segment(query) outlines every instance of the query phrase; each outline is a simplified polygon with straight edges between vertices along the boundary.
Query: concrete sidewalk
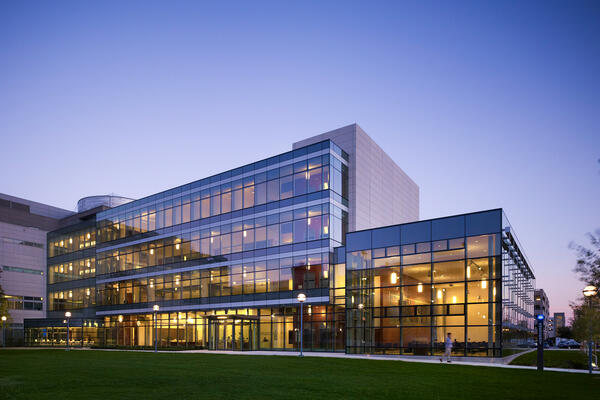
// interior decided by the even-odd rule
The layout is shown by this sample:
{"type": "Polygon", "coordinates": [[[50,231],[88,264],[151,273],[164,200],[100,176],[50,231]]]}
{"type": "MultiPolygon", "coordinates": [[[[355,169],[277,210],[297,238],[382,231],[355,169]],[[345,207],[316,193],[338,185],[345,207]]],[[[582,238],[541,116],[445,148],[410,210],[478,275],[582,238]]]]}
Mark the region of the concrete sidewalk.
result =
{"type": "MultiPolygon", "coordinates": [[[[342,358],[349,359],[378,360],[411,362],[418,363],[441,364],[448,365],[446,362],[441,363],[438,356],[405,356],[350,354],[326,352],[303,352],[304,357],[342,358]]],[[[534,351],[535,349],[498,359],[482,358],[453,357],[453,361],[449,365],[461,365],[531,370],[537,370],[537,367],[531,366],[508,365],[508,363],[518,356],[534,351]]],[[[193,350],[167,351],[159,350],[158,353],[175,354],[214,354],[233,355],[254,356],[258,355],[263,356],[279,356],[298,357],[300,352],[282,351],[238,351],[216,350],[193,350]]],[[[544,371],[575,373],[590,374],[587,370],[552,368],[545,367],[544,371]]],[[[154,350],[101,349],[81,348],[72,348],[71,350],[123,351],[134,352],[143,352],[150,353],[154,350]]],[[[600,376],[600,371],[596,370],[592,373],[600,376]]],[[[64,350],[64,348],[53,348],[57,350],[64,350]]],[[[24,349],[22,348],[12,348],[15,349],[24,349]]]]}

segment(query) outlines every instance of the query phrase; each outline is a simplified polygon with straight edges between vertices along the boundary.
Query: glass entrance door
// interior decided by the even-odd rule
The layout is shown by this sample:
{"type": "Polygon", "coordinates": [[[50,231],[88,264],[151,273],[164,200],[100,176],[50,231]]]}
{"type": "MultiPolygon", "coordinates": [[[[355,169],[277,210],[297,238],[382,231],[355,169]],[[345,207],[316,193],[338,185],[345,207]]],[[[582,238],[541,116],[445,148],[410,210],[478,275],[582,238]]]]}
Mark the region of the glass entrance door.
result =
{"type": "Polygon", "coordinates": [[[257,338],[258,334],[257,329],[258,324],[256,320],[241,319],[237,316],[232,316],[232,318],[224,319],[212,319],[209,323],[209,350],[257,350],[257,338]]]}

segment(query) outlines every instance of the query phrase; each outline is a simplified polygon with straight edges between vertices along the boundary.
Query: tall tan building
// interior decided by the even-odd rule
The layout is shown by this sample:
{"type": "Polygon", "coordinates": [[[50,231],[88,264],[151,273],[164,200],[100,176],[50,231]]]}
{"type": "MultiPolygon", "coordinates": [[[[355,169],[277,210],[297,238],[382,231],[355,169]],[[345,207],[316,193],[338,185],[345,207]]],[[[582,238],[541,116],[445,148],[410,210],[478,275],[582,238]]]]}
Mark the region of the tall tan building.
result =
{"type": "Polygon", "coordinates": [[[42,318],[46,316],[46,232],[57,229],[59,225],[59,220],[74,213],[70,211],[0,193],[0,285],[3,289],[9,305],[9,318],[6,328],[6,345],[19,345],[23,339],[23,321],[27,318],[42,318]]]}

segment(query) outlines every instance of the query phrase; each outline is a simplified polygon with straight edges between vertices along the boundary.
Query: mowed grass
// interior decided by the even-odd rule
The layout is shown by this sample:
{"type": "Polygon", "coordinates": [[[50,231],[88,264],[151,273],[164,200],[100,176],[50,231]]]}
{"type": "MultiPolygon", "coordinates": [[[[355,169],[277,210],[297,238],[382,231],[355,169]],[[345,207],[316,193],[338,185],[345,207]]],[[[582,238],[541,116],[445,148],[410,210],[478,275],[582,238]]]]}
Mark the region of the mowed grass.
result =
{"type": "MultiPolygon", "coordinates": [[[[588,355],[578,350],[544,350],[544,366],[549,367],[571,369],[581,369],[583,370],[588,369],[588,355]]],[[[537,366],[537,349],[536,351],[525,354],[514,359],[511,363],[511,365],[537,366]]]]}
{"type": "Polygon", "coordinates": [[[600,387],[600,375],[547,372],[486,367],[463,366],[454,364],[430,364],[375,360],[282,356],[235,355],[176,353],[151,353],[111,351],[9,350],[0,351],[0,399],[197,399],[201,398],[210,399],[391,399],[535,399],[596,398],[600,387]]]}

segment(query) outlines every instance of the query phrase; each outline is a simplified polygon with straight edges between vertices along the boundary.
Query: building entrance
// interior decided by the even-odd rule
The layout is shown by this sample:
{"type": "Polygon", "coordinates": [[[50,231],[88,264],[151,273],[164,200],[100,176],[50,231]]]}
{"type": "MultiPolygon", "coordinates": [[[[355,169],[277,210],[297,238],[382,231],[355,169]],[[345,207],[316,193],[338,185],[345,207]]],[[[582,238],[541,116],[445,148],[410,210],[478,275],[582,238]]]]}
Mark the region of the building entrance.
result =
{"type": "Polygon", "coordinates": [[[257,341],[258,333],[258,320],[252,316],[244,315],[220,315],[209,317],[208,329],[209,347],[210,350],[235,350],[239,351],[246,350],[258,350],[258,345],[257,341]]]}

